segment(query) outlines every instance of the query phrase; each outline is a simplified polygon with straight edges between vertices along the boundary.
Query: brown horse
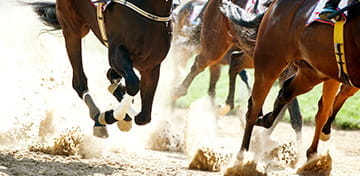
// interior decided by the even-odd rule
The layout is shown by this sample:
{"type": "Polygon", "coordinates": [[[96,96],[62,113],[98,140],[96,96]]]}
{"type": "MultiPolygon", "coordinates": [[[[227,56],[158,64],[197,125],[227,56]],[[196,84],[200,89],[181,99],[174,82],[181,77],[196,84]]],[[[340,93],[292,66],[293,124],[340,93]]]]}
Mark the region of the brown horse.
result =
{"type": "Polygon", "coordinates": [[[151,121],[151,116],[153,100],[159,77],[160,66],[167,54],[170,46],[172,28],[171,27],[170,19],[172,4],[172,0],[146,0],[142,1],[130,0],[126,1],[118,0],[112,0],[103,12],[103,17],[100,16],[100,20],[105,20],[105,29],[108,40],[101,34],[97,19],[97,9],[91,1],[87,0],[74,1],[72,0],[57,0],[56,3],[30,3],[45,22],[49,25],[62,30],[68,55],[73,71],[73,88],[89,107],[90,115],[95,122],[94,135],[101,137],[107,137],[106,124],[111,124],[117,121],[131,121],[131,119],[127,114],[125,119],[123,109],[119,108],[101,113],[95,104],[88,92],[87,79],[83,69],[81,47],[81,40],[91,30],[102,43],[108,45],[109,59],[110,68],[107,75],[112,85],[110,87],[111,91],[120,102],[125,95],[134,96],[140,91],[141,101],[142,105],[140,113],[136,114],[135,119],[135,123],[139,125],[145,125],[151,121]],[[133,68],[135,68],[140,72],[141,78],[140,81],[133,68]],[[125,87],[119,83],[121,78],[125,78],[125,87]]]}
{"type": "MultiPolygon", "coordinates": [[[[333,28],[329,25],[315,22],[306,27],[307,18],[311,15],[308,11],[319,1],[315,0],[304,1],[300,0],[289,1],[287,0],[276,0],[266,13],[259,29],[254,55],[255,77],[254,85],[249,102],[248,111],[246,117],[246,127],[240,152],[237,158],[242,159],[242,151],[249,149],[251,135],[254,125],[263,123],[275,119],[277,115],[286,104],[298,95],[305,93],[312,89],[317,84],[324,82],[323,89],[323,94],[319,102],[319,109],[316,115],[316,124],[314,137],[311,145],[307,151],[308,158],[317,152],[318,144],[320,133],[327,120],[331,115],[337,91],[340,83],[350,83],[337,75],[339,71],[336,63],[333,40],[333,28]],[[283,88],[281,89],[275,102],[273,112],[270,113],[259,119],[258,115],[261,109],[265,99],[272,85],[282,71],[289,63],[295,63],[298,67],[298,71],[296,75],[286,81],[283,88]]],[[[360,83],[359,69],[360,63],[359,56],[360,58],[360,4],[357,0],[351,6],[352,8],[348,10],[348,18],[344,30],[346,65],[349,75],[350,80],[354,86],[359,87],[360,83]]],[[[355,92],[357,88],[350,88],[344,92],[355,92]]]]}
{"type": "MultiPolygon", "coordinates": [[[[237,35],[238,40],[242,42],[241,46],[248,46],[249,51],[254,49],[251,44],[249,45],[249,40],[251,41],[254,36],[256,37],[256,32],[253,28],[258,26],[261,21],[263,14],[258,14],[253,20],[249,21],[243,20],[242,16],[245,11],[235,4],[228,1],[223,4],[222,10],[232,22],[232,26],[236,32],[236,37],[237,35]]],[[[332,122],[334,121],[337,114],[340,109],[347,99],[356,93],[358,90],[357,88],[353,87],[343,84],[340,90],[337,94],[334,102],[333,107],[332,113],[322,130],[320,137],[321,140],[326,141],[330,138],[331,126],[332,122]]],[[[271,126],[275,119],[270,119],[272,120],[267,119],[266,121],[259,121],[256,125],[267,127],[271,126]]],[[[286,70],[291,73],[296,72],[296,68],[294,64],[290,64],[286,70]]],[[[280,76],[280,80],[284,80],[289,73],[282,73],[280,76]]],[[[270,3],[273,1],[269,1],[266,3],[270,3]]]]}
{"type": "MultiPolygon", "coordinates": [[[[200,47],[200,34],[202,22],[202,18],[203,12],[207,4],[207,1],[192,0],[186,3],[179,9],[175,16],[174,30],[173,37],[173,45],[177,48],[173,51],[181,55],[180,60],[175,63],[185,68],[185,63],[194,55],[199,53],[200,47]],[[201,11],[194,17],[192,16],[196,15],[195,9],[201,7],[201,11]]],[[[228,75],[229,73],[229,88],[228,95],[226,99],[226,104],[233,109],[234,105],[234,97],[236,80],[236,76],[239,75],[241,79],[246,85],[249,91],[250,88],[246,71],[241,68],[241,62],[245,56],[244,57],[243,52],[238,51],[238,47],[234,47],[228,50],[227,52],[219,62],[209,66],[210,76],[210,81],[208,91],[210,97],[214,98],[216,94],[215,87],[216,89],[216,84],[220,77],[221,65],[230,65],[228,75]]],[[[178,67],[174,68],[177,69],[178,67]]]]}
{"type": "MultiPolygon", "coordinates": [[[[208,66],[214,65],[220,62],[229,49],[236,47],[236,48],[240,48],[245,52],[245,56],[237,58],[232,64],[236,65],[236,70],[242,70],[248,68],[253,68],[253,60],[252,58],[255,45],[255,40],[250,41],[243,41],[242,36],[238,36],[238,34],[232,26],[230,21],[220,10],[221,0],[209,0],[207,5],[204,11],[201,30],[200,33],[200,52],[197,56],[195,61],[192,66],[190,71],[180,86],[177,88],[175,98],[186,94],[187,90],[194,78],[208,66]]],[[[289,109],[292,126],[300,138],[300,134],[302,126],[302,118],[299,110],[299,106],[295,98],[293,102],[289,105],[289,109]]],[[[283,72],[289,75],[283,75],[283,80],[290,75],[295,74],[294,70],[289,72],[283,72]]],[[[237,4],[241,7],[245,7],[246,1],[239,1],[237,4]]],[[[257,26],[254,26],[255,30],[255,35],[256,37],[257,26]]],[[[271,124],[267,127],[270,128],[271,124]]]]}

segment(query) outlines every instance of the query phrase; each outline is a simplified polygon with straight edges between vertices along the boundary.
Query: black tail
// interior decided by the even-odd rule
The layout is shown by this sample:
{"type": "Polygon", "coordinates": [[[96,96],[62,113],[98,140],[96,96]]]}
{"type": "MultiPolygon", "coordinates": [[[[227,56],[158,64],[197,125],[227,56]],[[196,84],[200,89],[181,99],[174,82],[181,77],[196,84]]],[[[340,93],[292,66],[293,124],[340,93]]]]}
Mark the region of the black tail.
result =
{"type": "Polygon", "coordinates": [[[40,18],[43,23],[48,26],[53,28],[53,30],[57,30],[61,29],[61,26],[58,21],[56,15],[56,3],[50,2],[36,2],[32,3],[25,3],[28,5],[32,6],[32,7],[34,11],[40,18]]]}

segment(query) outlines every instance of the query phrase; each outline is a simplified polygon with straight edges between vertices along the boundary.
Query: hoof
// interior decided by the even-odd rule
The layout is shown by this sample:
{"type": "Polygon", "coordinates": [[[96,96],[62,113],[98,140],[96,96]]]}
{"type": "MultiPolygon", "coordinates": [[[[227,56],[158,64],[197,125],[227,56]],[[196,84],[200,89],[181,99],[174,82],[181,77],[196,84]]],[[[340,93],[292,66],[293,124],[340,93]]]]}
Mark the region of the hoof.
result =
{"type": "Polygon", "coordinates": [[[108,134],[106,126],[94,126],[93,131],[93,135],[100,138],[108,138],[109,135],[108,134]]]}
{"type": "Polygon", "coordinates": [[[237,161],[243,161],[244,159],[244,155],[245,155],[244,151],[240,150],[237,155],[237,161]]]}
{"type": "Polygon", "coordinates": [[[145,117],[140,114],[136,116],[135,119],[135,123],[138,125],[144,125],[148,124],[151,120],[151,118],[147,119],[148,118],[143,118],[145,117]]]}
{"type": "Polygon", "coordinates": [[[229,111],[230,113],[231,108],[230,105],[226,104],[222,105],[220,105],[217,110],[217,114],[221,116],[223,116],[227,114],[229,111]]]}
{"type": "Polygon", "coordinates": [[[117,125],[120,131],[125,132],[127,132],[131,130],[132,126],[132,120],[130,116],[126,115],[126,116],[123,120],[119,120],[117,123],[117,125]]]}
{"type": "Polygon", "coordinates": [[[331,135],[330,134],[326,134],[322,132],[320,134],[320,140],[324,141],[328,141],[330,139],[331,135]]]}
{"type": "Polygon", "coordinates": [[[184,88],[178,87],[180,88],[176,88],[173,93],[172,95],[172,99],[175,100],[181,97],[186,95],[187,94],[187,90],[184,89],[184,88]]]}

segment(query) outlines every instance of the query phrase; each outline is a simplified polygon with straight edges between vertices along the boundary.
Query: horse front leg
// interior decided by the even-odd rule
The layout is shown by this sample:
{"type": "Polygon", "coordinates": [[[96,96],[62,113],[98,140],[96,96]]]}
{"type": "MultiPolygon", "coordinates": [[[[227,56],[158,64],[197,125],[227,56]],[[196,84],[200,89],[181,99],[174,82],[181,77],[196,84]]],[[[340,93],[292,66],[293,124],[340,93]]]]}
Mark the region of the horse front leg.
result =
{"type": "Polygon", "coordinates": [[[286,65],[286,62],[276,62],[276,65],[274,62],[264,63],[260,58],[271,58],[271,55],[259,52],[260,53],[255,53],[254,61],[255,67],[254,84],[252,92],[248,102],[248,110],[246,114],[246,121],[245,130],[241,147],[237,157],[238,161],[243,159],[243,152],[249,150],[250,142],[253,129],[257,121],[259,113],[263,112],[262,111],[262,107],[267,96],[273,84],[278,76],[286,65]]]}
{"type": "Polygon", "coordinates": [[[76,91],[80,98],[82,98],[88,107],[89,108],[90,118],[95,121],[93,132],[94,136],[104,138],[108,137],[108,133],[105,125],[100,124],[96,119],[100,112],[99,108],[95,104],[92,98],[88,92],[87,79],[83,69],[82,59],[81,46],[81,38],[87,34],[89,30],[87,27],[79,25],[77,29],[79,30],[74,32],[73,28],[68,27],[67,23],[62,22],[63,32],[67,52],[73,71],[72,85],[75,91],[76,91]]]}
{"type": "Polygon", "coordinates": [[[147,71],[140,71],[141,75],[140,87],[141,103],[142,104],[141,111],[135,118],[135,123],[138,125],[144,125],[150,122],[151,120],[151,116],[153,101],[154,96],[159,78],[160,70],[160,65],[157,66],[151,70],[147,71]]]}
{"type": "Polygon", "coordinates": [[[321,131],[331,114],[336,94],[338,90],[340,83],[337,81],[331,79],[326,81],[325,81],[323,85],[322,96],[318,104],[319,109],[318,110],[315,121],[316,122],[315,131],[312,143],[310,147],[308,149],[306,154],[308,159],[314,154],[317,153],[317,149],[321,131]]]}

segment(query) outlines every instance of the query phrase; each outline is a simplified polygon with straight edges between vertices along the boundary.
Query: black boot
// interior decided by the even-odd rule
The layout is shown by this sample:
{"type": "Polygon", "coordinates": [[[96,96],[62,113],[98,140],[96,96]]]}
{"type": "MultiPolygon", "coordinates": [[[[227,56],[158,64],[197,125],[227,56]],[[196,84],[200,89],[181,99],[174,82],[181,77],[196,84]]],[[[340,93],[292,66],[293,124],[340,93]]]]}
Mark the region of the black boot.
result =
{"type": "Polygon", "coordinates": [[[336,8],[337,8],[340,2],[340,0],[329,0],[325,5],[325,6],[319,14],[319,17],[324,20],[329,20],[329,16],[334,13],[337,12],[336,8]]]}

